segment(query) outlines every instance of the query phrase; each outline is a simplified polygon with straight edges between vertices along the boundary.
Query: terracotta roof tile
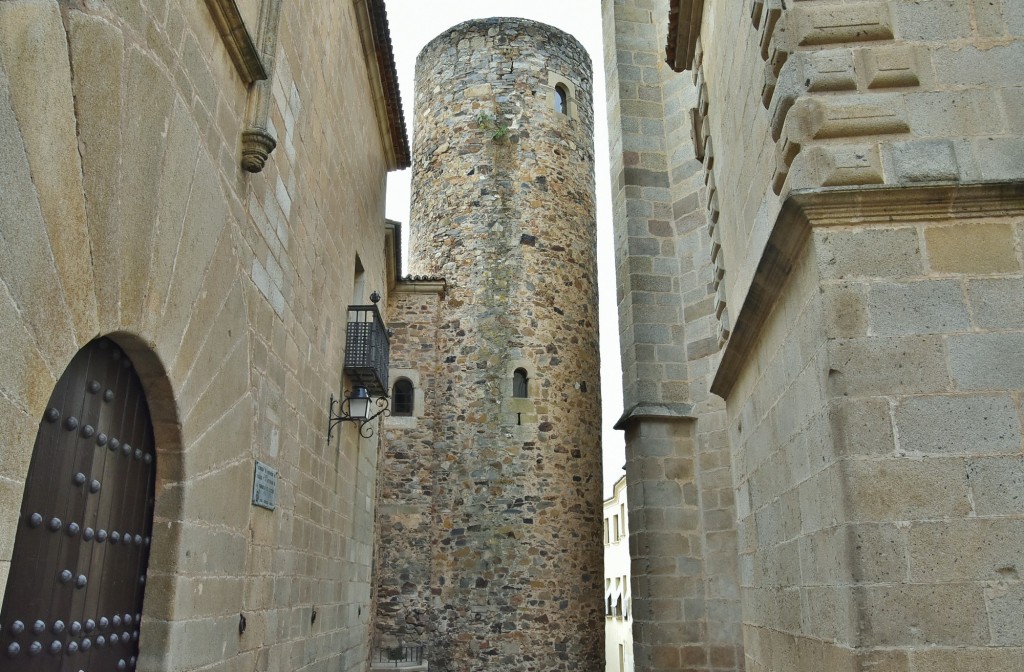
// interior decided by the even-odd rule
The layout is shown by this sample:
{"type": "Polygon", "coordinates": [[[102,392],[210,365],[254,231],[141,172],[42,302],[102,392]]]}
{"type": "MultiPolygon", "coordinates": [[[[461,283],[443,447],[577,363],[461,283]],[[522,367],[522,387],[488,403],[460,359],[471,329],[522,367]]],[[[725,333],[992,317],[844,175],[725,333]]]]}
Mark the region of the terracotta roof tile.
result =
{"type": "Polygon", "coordinates": [[[373,29],[379,70],[385,95],[391,136],[399,169],[407,168],[412,164],[407,130],[402,106],[397,73],[387,15],[384,0],[368,0],[368,7],[373,29]]]}

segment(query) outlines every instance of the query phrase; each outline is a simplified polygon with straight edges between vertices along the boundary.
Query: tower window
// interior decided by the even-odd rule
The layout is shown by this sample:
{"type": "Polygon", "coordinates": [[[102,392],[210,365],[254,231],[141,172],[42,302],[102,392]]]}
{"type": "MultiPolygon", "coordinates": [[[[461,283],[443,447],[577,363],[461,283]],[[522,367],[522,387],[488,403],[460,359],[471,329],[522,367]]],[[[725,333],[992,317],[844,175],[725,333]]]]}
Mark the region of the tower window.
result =
{"type": "Polygon", "coordinates": [[[528,398],[528,379],[527,372],[524,368],[519,368],[514,371],[513,378],[513,397],[518,398],[528,398]]]}
{"type": "Polygon", "coordinates": [[[568,115],[568,93],[565,86],[562,84],[557,84],[555,87],[555,110],[564,115],[568,115]]]}
{"type": "Polygon", "coordinates": [[[399,378],[395,383],[393,387],[393,400],[391,416],[407,417],[413,415],[413,405],[414,395],[412,382],[406,378],[399,378]]]}

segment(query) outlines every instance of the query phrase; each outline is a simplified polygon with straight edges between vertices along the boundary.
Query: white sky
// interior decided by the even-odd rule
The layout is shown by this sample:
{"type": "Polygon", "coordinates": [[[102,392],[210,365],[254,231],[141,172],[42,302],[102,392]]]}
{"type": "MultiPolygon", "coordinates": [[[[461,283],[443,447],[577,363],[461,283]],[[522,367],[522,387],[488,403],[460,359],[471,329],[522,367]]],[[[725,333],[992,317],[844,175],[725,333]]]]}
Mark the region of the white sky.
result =
{"type": "MultiPolygon", "coordinates": [[[[588,51],[593,63],[594,73],[595,173],[596,178],[603,413],[604,492],[606,497],[611,494],[611,487],[621,475],[624,462],[624,439],[622,433],[611,428],[623,411],[617,320],[616,297],[608,151],[605,85],[600,2],[593,0],[518,0],[514,2],[498,2],[491,0],[386,0],[389,22],[407,125],[411,142],[415,60],[422,46],[448,28],[466,20],[502,16],[518,16],[552,25],[574,36],[588,51]]],[[[411,170],[390,173],[388,181],[387,218],[403,222],[403,235],[408,233],[411,170]]],[[[408,241],[403,240],[403,251],[408,251],[408,241]]]]}

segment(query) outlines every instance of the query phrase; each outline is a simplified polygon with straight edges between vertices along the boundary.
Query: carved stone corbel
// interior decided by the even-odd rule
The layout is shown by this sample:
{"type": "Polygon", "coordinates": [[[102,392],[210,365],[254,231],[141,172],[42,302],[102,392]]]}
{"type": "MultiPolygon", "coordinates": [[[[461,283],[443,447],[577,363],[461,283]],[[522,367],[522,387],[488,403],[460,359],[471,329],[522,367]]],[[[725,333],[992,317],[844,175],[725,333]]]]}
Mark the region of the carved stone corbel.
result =
{"type": "Polygon", "coordinates": [[[268,122],[273,82],[278,32],[282,0],[263,0],[260,10],[257,42],[257,46],[267,78],[251,83],[246,114],[246,128],[242,134],[242,155],[241,164],[244,170],[253,173],[261,172],[277,143],[269,131],[268,122]]]}
{"type": "Polygon", "coordinates": [[[276,141],[266,129],[250,128],[242,132],[242,156],[241,165],[247,172],[257,173],[262,171],[269,156],[276,146],[276,141]]]}

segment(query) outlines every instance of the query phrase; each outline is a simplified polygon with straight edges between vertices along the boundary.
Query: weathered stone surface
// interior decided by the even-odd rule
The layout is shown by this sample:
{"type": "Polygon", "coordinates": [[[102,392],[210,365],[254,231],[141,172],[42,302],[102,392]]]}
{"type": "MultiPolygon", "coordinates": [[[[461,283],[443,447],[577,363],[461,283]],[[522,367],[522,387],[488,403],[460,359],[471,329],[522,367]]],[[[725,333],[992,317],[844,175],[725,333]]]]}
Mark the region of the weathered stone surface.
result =
{"type": "Polygon", "coordinates": [[[875,283],[871,285],[868,307],[871,333],[884,336],[942,333],[967,330],[971,324],[960,283],[946,280],[932,280],[906,283],[875,283]]]}
{"type": "Polygon", "coordinates": [[[972,519],[953,521],[915,523],[909,530],[907,552],[911,582],[927,584],[1018,580],[1021,561],[1019,550],[1024,539],[1024,521],[1003,518],[994,520],[972,519]],[[946,543],[951,537],[959,541],[955,544],[946,543]]]}
{"type": "Polygon", "coordinates": [[[972,496],[977,513],[982,516],[1001,515],[1017,515],[1024,514],[1024,457],[1012,456],[978,458],[968,461],[967,474],[971,484],[972,496]]]}
{"type": "Polygon", "coordinates": [[[328,447],[324,425],[327,397],[338,388],[346,337],[344,308],[353,298],[357,252],[367,290],[388,293],[392,269],[382,221],[386,164],[371,84],[354,15],[324,3],[285,5],[276,49],[279,59],[271,116],[282,147],[259,177],[241,173],[237,152],[247,97],[205,3],[114,2],[57,3],[47,0],[0,2],[0,338],[0,427],[6,442],[0,453],[3,513],[0,517],[0,590],[6,585],[22,484],[26,479],[40,412],[75,350],[98,335],[109,335],[129,352],[145,386],[158,448],[154,531],[141,639],[139,669],[364,669],[369,658],[377,447],[345,426],[328,447]],[[275,512],[250,505],[254,457],[258,457],[279,471],[275,512]],[[276,293],[257,288],[249,272],[258,259],[276,293]],[[321,31],[337,41],[310,39],[321,31]],[[250,626],[239,633],[241,614],[250,626]]]}
{"type": "Polygon", "coordinates": [[[885,277],[890,278],[917,275],[922,271],[921,247],[916,230],[908,227],[888,230],[871,229],[863,231],[824,231],[815,234],[815,250],[825,278],[885,277]]]}
{"type": "Polygon", "coordinates": [[[395,365],[421,371],[425,406],[413,421],[385,422],[384,466],[392,481],[380,491],[385,532],[382,553],[390,568],[378,582],[377,624],[388,646],[401,641],[427,643],[431,670],[534,668],[539,671],[598,669],[603,655],[600,501],[600,378],[598,360],[591,63],[584,49],[570,36],[533,21],[500,18],[462,23],[432,40],[418,57],[410,256],[413,273],[445,277],[444,297],[437,299],[415,292],[415,280],[397,292],[391,306],[397,319],[395,365]],[[557,82],[568,96],[565,114],[555,109],[548,94],[557,82]],[[527,373],[526,397],[513,396],[513,373],[520,368],[527,373]]]}
{"type": "MultiPolygon", "coordinates": [[[[645,63],[664,61],[665,31],[633,21],[636,8],[667,16],[673,30],[687,24],[691,2],[603,2],[625,395],[658,399],[677,389],[669,359],[685,365],[696,437],[717,412],[705,402],[707,375],[726,398],[730,478],[736,503],[737,547],[745,669],[754,672],[1017,669],[1020,627],[1015,528],[1020,522],[1021,440],[1021,316],[1021,141],[1020,94],[1024,37],[1018,3],[1002,1],[706,2],[691,73],[648,73],[645,63]],[[658,216],[659,202],[634,182],[664,169],[669,177],[670,216],[658,216]],[[694,214],[707,235],[691,242],[682,233],[691,193],[704,207],[694,214]],[[723,355],[705,357],[713,329],[705,316],[718,316],[723,355]],[[682,306],[685,321],[676,328],[674,312],[653,320],[646,306],[682,306]],[[668,231],[679,265],[655,267],[668,231]],[[661,117],[643,91],[653,83],[661,84],[661,117]],[[660,122],[663,133],[640,129],[660,122]]],[[[651,492],[630,511],[634,532],[662,524],[677,495],[659,484],[668,447],[627,430],[628,477],[651,492]]],[[[654,609],[636,609],[636,670],[713,669],[709,648],[673,646],[649,620],[654,609]]],[[[646,546],[672,548],[679,562],[712,564],[708,546],[694,556],[693,537],[646,546]]],[[[665,557],[650,567],[663,595],[683,595],[687,576],[663,581],[665,557]]],[[[721,524],[702,492],[696,513],[709,528],[721,524]]],[[[715,473],[697,468],[697,484],[715,473]]],[[[634,564],[647,559],[634,547],[634,564]]]]}
{"type": "Polygon", "coordinates": [[[899,403],[894,412],[895,425],[900,437],[899,450],[915,453],[958,454],[1009,453],[1019,452],[1021,444],[1021,422],[1014,399],[1008,395],[969,395],[943,396],[911,397],[899,403]]]}
{"type": "Polygon", "coordinates": [[[118,229],[120,225],[118,181],[109,178],[120,170],[122,97],[110,92],[121,92],[123,83],[124,37],[118,27],[102,18],[72,10],[68,20],[75,103],[79,112],[76,119],[80,144],[83,189],[90,195],[85,204],[94,263],[104,271],[94,278],[99,323],[105,331],[119,324],[120,265],[118,261],[120,249],[118,229]]]}
{"type": "Polygon", "coordinates": [[[68,43],[58,6],[52,3],[28,2],[8,2],[0,7],[0,54],[10,80],[10,103],[17,116],[26,153],[33,172],[33,181],[68,310],[75,327],[75,340],[79,346],[89,341],[96,331],[94,277],[92,267],[79,251],[90,246],[82,184],[82,170],[76,137],[76,122],[70,75],[68,68],[53,68],[52,63],[69,63],[68,43]]]}
{"type": "Polygon", "coordinates": [[[977,648],[935,649],[923,648],[911,654],[914,672],[943,672],[954,669],[960,672],[987,672],[991,670],[1004,670],[1008,672],[1021,672],[1024,668],[1024,660],[1021,656],[1024,651],[1021,647],[1000,647],[998,648],[977,648]]]}
{"type": "Polygon", "coordinates": [[[122,118],[122,143],[133,150],[122,153],[119,168],[119,194],[132,194],[131,198],[121,198],[118,213],[121,217],[119,229],[120,305],[121,324],[135,324],[143,317],[144,301],[150,269],[152,237],[155,226],[157,201],[160,188],[164,151],[168,140],[167,127],[175,94],[170,79],[151,55],[126,45],[123,76],[125,93],[125,105],[122,118]]]}
{"type": "Polygon", "coordinates": [[[950,366],[954,382],[958,388],[966,390],[1019,390],[1024,379],[1024,360],[1016,355],[1024,349],[1024,332],[1008,332],[955,336],[949,338],[950,366]]]}
{"type": "Polygon", "coordinates": [[[967,584],[948,584],[940,588],[921,584],[893,584],[855,588],[854,592],[859,602],[860,617],[859,622],[863,635],[882,646],[926,645],[940,643],[967,646],[977,646],[989,643],[989,629],[984,595],[980,587],[967,584]]]}
{"type": "Polygon", "coordinates": [[[1013,247],[1013,229],[1009,224],[980,223],[941,227],[929,227],[925,233],[929,262],[932,270],[940,272],[982,274],[1020,271],[1020,266],[1013,247]]]}
{"type": "Polygon", "coordinates": [[[895,393],[899,394],[940,392],[947,390],[950,384],[944,341],[936,336],[907,336],[866,339],[846,339],[830,342],[828,346],[831,364],[829,372],[829,385],[836,394],[856,396],[895,393]]]}
{"type": "MultiPolygon", "coordinates": [[[[0,68],[0,181],[4,186],[4,198],[0,200],[0,234],[5,242],[0,248],[0,268],[20,280],[6,284],[16,311],[41,344],[40,354],[56,381],[74,350],[74,328],[50,245],[37,191],[32,181],[31,170],[19,124],[11,104],[9,82],[5,68],[0,68]]],[[[38,401],[41,407],[50,394],[44,393],[38,401]]]]}

